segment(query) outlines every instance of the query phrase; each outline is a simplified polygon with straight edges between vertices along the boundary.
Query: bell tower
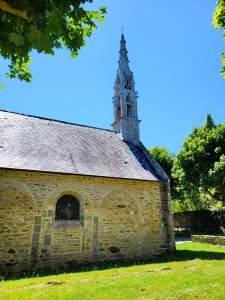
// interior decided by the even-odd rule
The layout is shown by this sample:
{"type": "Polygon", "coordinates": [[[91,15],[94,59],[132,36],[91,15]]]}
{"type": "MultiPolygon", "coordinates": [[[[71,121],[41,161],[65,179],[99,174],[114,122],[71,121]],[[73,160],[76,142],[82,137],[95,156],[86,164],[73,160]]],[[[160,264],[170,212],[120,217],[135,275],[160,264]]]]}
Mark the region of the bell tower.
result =
{"type": "Polygon", "coordinates": [[[139,130],[139,126],[140,120],[138,120],[137,109],[137,101],[138,95],[134,88],[134,81],[133,74],[129,68],[129,61],[127,55],[128,51],[126,49],[126,42],[122,33],[120,44],[119,59],[119,64],[114,87],[115,93],[113,97],[114,117],[114,121],[112,125],[114,131],[118,132],[122,137],[124,141],[132,142],[135,144],[139,142],[140,138],[139,130]]]}

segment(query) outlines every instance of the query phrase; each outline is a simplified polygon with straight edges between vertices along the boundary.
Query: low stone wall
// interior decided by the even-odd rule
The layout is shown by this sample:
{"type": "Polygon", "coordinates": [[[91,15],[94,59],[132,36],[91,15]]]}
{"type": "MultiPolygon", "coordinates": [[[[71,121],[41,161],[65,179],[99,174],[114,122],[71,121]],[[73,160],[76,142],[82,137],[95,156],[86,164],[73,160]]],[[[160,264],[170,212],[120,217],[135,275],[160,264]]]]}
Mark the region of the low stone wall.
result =
{"type": "Polygon", "coordinates": [[[225,246],[225,236],[219,236],[203,235],[193,235],[191,236],[192,242],[198,242],[203,243],[216,245],[220,245],[225,246]]]}

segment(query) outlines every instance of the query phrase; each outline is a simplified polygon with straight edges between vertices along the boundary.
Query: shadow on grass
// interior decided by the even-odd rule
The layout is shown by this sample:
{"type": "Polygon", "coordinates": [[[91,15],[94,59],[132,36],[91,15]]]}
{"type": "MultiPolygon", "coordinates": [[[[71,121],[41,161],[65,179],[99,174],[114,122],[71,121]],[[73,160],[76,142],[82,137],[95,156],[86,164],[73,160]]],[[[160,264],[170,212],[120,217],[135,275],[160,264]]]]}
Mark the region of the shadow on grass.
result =
{"type": "Polygon", "coordinates": [[[159,261],[151,261],[155,263],[167,262],[178,261],[176,262],[191,260],[197,259],[206,260],[224,260],[225,258],[225,253],[219,252],[202,251],[182,250],[177,250],[173,253],[169,254],[165,256],[162,256],[158,259],[159,258],[155,258],[155,260],[159,259],[157,260],[159,261]]]}
{"type": "Polygon", "coordinates": [[[107,262],[103,262],[91,264],[83,265],[78,265],[74,267],[70,267],[60,268],[58,267],[51,270],[43,270],[37,269],[19,273],[9,273],[0,275],[0,281],[15,280],[26,278],[33,278],[54,275],[74,273],[85,272],[98,271],[116,268],[121,268],[141,265],[154,264],[166,263],[171,262],[179,262],[193,260],[197,259],[206,260],[225,260],[225,252],[196,251],[190,250],[176,250],[175,252],[162,255],[162,256],[136,260],[122,260],[107,262]]]}

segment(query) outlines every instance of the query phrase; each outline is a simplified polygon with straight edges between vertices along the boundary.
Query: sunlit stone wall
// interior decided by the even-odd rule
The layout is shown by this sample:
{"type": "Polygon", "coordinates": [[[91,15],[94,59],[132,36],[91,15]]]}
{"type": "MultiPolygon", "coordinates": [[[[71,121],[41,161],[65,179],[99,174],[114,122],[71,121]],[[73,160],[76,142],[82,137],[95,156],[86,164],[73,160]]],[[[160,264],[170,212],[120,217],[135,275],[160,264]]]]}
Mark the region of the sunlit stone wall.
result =
{"type": "Polygon", "coordinates": [[[174,250],[174,241],[172,219],[169,196],[169,187],[167,183],[159,183],[146,181],[71,175],[9,170],[0,170],[0,272],[16,272],[29,269],[40,268],[50,268],[101,261],[124,259],[133,259],[157,255],[174,250]],[[79,220],[55,220],[56,201],[63,195],[72,195],[78,199],[80,208],[79,220]]]}

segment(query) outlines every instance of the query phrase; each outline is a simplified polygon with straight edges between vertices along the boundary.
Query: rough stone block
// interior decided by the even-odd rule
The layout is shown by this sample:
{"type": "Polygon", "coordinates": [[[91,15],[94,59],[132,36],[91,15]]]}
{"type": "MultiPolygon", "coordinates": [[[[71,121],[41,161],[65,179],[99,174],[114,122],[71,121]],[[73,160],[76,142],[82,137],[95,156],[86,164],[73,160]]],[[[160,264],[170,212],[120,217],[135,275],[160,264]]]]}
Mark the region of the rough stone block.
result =
{"type": "Polygon", "coordinates": [[[146,237],[146,232],[145,231],[141,231],[141,237],[146,237]]]}
{"type": "Polygon", "coordinates": [[[35,225],[34,228],[34,232],[39,233],[40,233],[41,227],[41,225],[35,225]]]}
{"type": "Polygon", "coordinates": [[[98,239],[98,232],[94,232],[93,235],[93,239],[98,239]]]}
{"type": "Polygon", "coordinates": [[[40,216],[36,216],[35,219],[35,224],[41,224],[41,221],[42,217],[40,216]]]}
{"type": "Polygon", "coordinates": [[[51,235],[45,235],[44,238],[44,245],[51,245],[51,235]]]}
{"type": "Polygon", "coordinates": [[[54,268],[54,260],[48,260],[44,262],[44,268],[46,269],[50,269],[54,268]]]}
{"type": "Polygon", "coordinates": [[[55,214],[56,213],[52,210],[48,210],[48,216],[54,216],[55,214]]]}
{"type": "Polygon", "coordinates": [[[98,262],[98,255],[93,255],[92,260],[92,262],[98,262]]]}
{"type": "Polygon", "coordinates": [[[33,236],[33,241],[39,241],[39,233],[34,233],[33,236]]]}

